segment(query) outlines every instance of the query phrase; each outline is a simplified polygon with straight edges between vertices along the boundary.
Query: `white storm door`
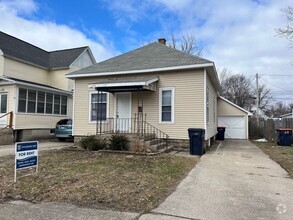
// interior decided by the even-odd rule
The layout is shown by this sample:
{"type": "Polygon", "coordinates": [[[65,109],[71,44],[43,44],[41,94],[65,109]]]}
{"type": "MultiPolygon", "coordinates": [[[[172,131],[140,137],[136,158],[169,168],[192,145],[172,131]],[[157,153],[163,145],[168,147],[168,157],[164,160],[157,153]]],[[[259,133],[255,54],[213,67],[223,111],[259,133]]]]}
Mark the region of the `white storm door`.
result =
{"type": "Polygon", "coordinates": [[[122,132],[130,132],[131,128],[131,93],[117,93],[116,96],[116,130],[122,132]]]}
{"type": "Polygon", "coordinates": [[[0,127],[6,127],[8,123],[8,116],[1,117],[2,116],[6,114],[7,113],[8,103],[8,97],[7,93],[2,93],[4,94],[0,94],[0,123],[0,127]]]}

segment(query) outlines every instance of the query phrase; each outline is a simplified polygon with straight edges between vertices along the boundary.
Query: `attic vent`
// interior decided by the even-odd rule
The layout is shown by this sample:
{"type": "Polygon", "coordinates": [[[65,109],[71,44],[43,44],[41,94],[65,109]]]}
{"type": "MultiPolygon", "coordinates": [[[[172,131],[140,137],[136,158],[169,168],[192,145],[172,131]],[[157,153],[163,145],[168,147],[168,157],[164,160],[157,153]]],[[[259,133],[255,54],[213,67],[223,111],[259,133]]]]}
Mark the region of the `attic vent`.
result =
{"type": "Polygon", "coordinates": [[[164,45],[166,45],[166,39],[165,38],[161,38],[157,40],[159,41],[158,42],[164,45]]]}

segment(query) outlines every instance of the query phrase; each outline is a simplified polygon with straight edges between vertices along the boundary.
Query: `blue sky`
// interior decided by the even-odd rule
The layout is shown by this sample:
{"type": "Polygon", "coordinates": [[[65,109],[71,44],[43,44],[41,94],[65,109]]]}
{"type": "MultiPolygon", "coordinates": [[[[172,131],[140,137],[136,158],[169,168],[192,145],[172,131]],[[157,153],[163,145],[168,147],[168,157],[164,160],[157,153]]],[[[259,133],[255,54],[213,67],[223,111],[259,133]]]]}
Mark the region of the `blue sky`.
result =
{"type": "Polygon", "coordinates": [[[292,4],[292,0],[160,0],[85,0],[81,1],[57,0],[0,0],[0,30],[38,46],[47,50],[54,50],[87,45],[90,46],[97,61],[101,61],[136,48],[163,37],[169,40],[172,33],[179,38],[186,33],[194,33],[200,45],[203,49],[203,57],[214,61],[219,71],[225,66],[236,73],[243,73],[253,80],[256,73],[261,74],[260,82],[265,84],[272,89],[275,100],[293,101],[292,77],[286,75],[293,75],[293,49],[289,50],[288,41],[277,36],[276,29],[286,24],[286,19],[280,10],[292,4]],[[286,76],[275,76],[281,74],[286,76]]]}

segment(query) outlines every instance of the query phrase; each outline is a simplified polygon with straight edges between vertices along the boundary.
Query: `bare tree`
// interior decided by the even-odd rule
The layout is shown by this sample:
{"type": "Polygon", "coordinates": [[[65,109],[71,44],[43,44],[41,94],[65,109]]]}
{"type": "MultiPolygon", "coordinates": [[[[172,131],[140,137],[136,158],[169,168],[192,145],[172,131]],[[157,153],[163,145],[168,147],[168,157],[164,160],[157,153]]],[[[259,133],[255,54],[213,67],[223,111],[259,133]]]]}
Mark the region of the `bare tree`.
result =
{"type": "MultiPolygon", "coordinates": [[[[227,68],[225,68],[220,72],[221,91],[221,95],[225,98],[238,105],[239,106],[248,110],[251,110],[252,105],[256,103],[256,89],[254,84],[252,84],[251,80],[243,74],[236,74],[227,68]]],[[[259,85],[259,108],[263,110],[267,110],[269,106],[271,100],[270,91],[265,85],[259,85]]]]}
{"type": "Polygon", "coordinates": [[[194,33],[190,32],[182,35],[181,39],[177,39],[172,33],[170,40],[167,44],[168,46],[173,48],[175,49],[179,49],[184,52],[186,53],[195,55],[200,56],[202,53],[202,49],[199,45],[194,33]]]}
{"type": "Polygon", "coordinates": [[[293,6],[287,6],[289,7],[281,10],[285,15],[287,20],[287,22],[286,26],[283,27],[278,29],[277,31],[279,35],[285,37],[292,42],[293,40],[293,6]]]}
{"type": "Polygon", "coordinates": [[[259,108],[263,110],[263,111],[267,111],[269,107],[270,103],[271,104],[270,102],[272,98],[272,95],[271,97],[270,92],[271,90],[264,85],[260,85],[259,88],[259,108]]]}
{"type": "Polygon", "coordinates": [[[283,102],[279,101],[281,102],[277,102],[271,105],[267,112],[268,115],[272,117],[278,117],[285,114],[292,112],[292,110],[293,104],[291,103],[287,105],[283,102]]]}
{"type": "Polygon", "coordinates": [[[230,70],[226,68],[224,68],[221,73],[220,75],[221,87],[221,95],[235,104],[243,108],[248,109],[250,108],[250,106],[253,94],[253,88],[251,85],[250,81],[246,78],[244,74],[235,74],[230,70]]]}

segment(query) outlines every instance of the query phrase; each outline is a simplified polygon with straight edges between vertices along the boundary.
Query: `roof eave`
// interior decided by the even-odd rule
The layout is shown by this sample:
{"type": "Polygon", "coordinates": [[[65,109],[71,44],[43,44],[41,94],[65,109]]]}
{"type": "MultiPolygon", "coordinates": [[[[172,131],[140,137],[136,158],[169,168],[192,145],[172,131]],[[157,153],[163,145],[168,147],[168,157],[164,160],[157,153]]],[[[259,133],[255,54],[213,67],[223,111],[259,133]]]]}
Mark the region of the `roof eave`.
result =
{"type": "Polygon", "coordinates": [[[78,78],[89,77],[100,76],[119,75],[128,74],[141,73],[160,72],[166,71],[179,70],[185,70],[192,69],[205,68],[210,67],[215,65],[212,63],[205,63],[203,64],[199,64],[180,66],[167,67],[159,68],[148,69],[136,70],[125,71],[107,72],[95,73],[95,72],[83,74],[81,73],[75,73],[77,74],[70,73],[65,76],[68,78],[78,78]]]}

